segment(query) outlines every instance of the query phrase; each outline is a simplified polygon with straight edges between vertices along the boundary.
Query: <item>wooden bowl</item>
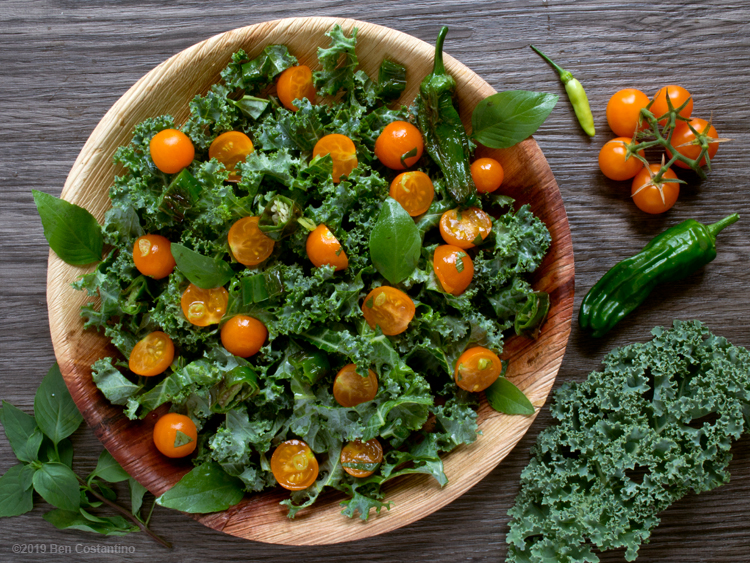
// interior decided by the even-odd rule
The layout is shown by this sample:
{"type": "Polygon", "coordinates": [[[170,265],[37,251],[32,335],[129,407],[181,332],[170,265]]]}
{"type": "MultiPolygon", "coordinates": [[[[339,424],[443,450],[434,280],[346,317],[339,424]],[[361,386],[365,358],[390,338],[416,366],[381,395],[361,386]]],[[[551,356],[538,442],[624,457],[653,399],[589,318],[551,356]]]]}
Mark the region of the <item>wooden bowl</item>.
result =
{"type": "MultiPolygon", "coordinates": [[[[116,171],[111,159],[117,147],[129,143],[134,126],[147,117],[171,113],[179,124],[188,117],[188,102],[221,78],[219,74],[235,51],[241,48],[254,57],[268,44],[286,44],[304,65],[315,66],[317,48],[329,44],[324,34],[337,22],[349,33],[354,26],[359,28],[357,50],[362,70],[374,77],[384,56],[407,66],[407,88],[399,103],[409,104],[414,99],[421,81],[432,69],[434,46],[389,28],[347,19],[321,18],[293,18],[258,24],[217,35],[170,58],[143,77],[109,110],[86,142],[67,179],[62,197],[88,209],[101,221],[109,204],[108,191],[116,171]]],[[[301,512],[295,520],[288,520],[285,508],[277,504],[288,494],[280,489],[248,496],[238,505],[224,512],[195,517],[205,525],[232,535],[263,542],[296,545],[337,543],[381,534],[417,520],[450,503],[489,473],[511,450],[533,422],[534,417],[503,415],[492,410],[483,398],[477,417],[482,434],[473,445],[461,447],[443,458],[450,483],[442,489],[427,475],[407,476],[386,486],[387,497],[395,505],[366,523],[340,515],[342,495],[336,491],[325,493],[313,507],[301,512]]],[[[48,275],[48,303],[52,340],[63,375],[78,408],[103,444],[129,473],[156,495],[163,493],[191,468],[190,460],[172,461],[157,453],[150,436],[157,416],[154,412],[142,421],[129,421],[118,407],[110,405],[92,382],[90,366],[101,357],[118,354],[105,337],[93,331],[83,331],[79,310],[87,300],[85,293],[73,290],[69,284],[89,269],[67,265],[50,252],[48,275]]],[[[550,251],[532,280],[536,288],[550,293],[552,308],[538,340],[510,337],[503,356],[511,361],[508,377],[528,395],[538,411],[543,406],[563,358],[570,331],[574,286],[574,262],[569,226],[558,186],[537,143],[531,138],[503,152],[479,149],[498,158],[506,171],[503,192],[530,206],[549,228],[553,243],[550,251]]],[[[459,110],[468,128],[473,107],[495,91],[477,75],[446,54],[445,65],[457,81],[459,110]]]]}

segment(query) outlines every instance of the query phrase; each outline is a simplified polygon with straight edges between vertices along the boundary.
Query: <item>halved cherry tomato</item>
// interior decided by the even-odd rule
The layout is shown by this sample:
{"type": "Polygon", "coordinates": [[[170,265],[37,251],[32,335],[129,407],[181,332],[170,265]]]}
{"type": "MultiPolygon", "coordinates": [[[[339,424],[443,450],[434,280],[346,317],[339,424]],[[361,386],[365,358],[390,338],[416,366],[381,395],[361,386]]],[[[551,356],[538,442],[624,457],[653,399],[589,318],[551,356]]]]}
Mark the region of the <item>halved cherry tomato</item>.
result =
{"type": "MultiPolygon", "coordinates": [[[[650,110],[657,119],[664,115],[668,111],[667,96],[667,91],[669,94],[669,98],[673,107],[676,109],[688,100],[687,104],[679,114],[681,117],[689,118],[692,112],[693,106],[693,101],[688,91],[683,87],[676,85],[670,85],[660,89],[655,95],[650,110]]],[[[668,120],[664,119],[659,121],[661,125],[665,124],[668,120]]]]}
{"type": "Polygon", "coordinates": [[[237,261],[242,264],[248,266],[255,266],[261,263],[265,260],[272,254],[274,246],[274,241],[259,229],[259,217],[253,216],[240,219],[233,224],[228,233],[228,243],[232,254],[237,261]]]}
{"type": "Polygon", "coordinates": [[[363,314],[368,325],[372,328],[379,326],[385,335],[396,335],[405,331],[415,314],[415,305],[407,294],[395,288],[388,286],[381,286],[372,290],[366,297],[362,306],[363,314]]]}
{"type": "Polygon", "coordinates": [[[447,211],[442,215],[439,226],[440,232],[446,243],[457,246],[463,249],[471,248],[482,242],[490,233],[492,226],[492,222],[489,216],[483,211],[475,207],[471,207],[463,210],[454,209],[447,211]]]}
{"type": "Polygon", "coordinates": [[[373,438],[365,443],[358,439],[350,442],[342,448],[340,456],[340,461],[345,472],[346,472],[354,477],[361,478],[367,477],[373,474],[375,470],[375,466],[381,463],[383,458],[383,451],[382,447],[377,439],[373,438]]]}
{"type": "Polygon", "coordinates": [[[428,175],[420,171],[410,171],[399,174],[392,182],[390,188],[390,196],[401,204],[401,205],[412,217],[420,215],[424,213],[429,209],[434,197],[434,186],[428,175]]]}
{"type": "Polygon", "coordinates": [[[472,280],[474,271],[473,261],[463,249],[453,245],[440,245],[435,250],[433,257],[433,268],[438,279],[441,285],[446,292],[457,296],[464,292],[472,280]]]}
{"type": "Polygon", "coordinates": [[[392,170],[403,170],[413,165],[421,158],[424,148],[424,144],[421,132],[413,124],[403,121],[394,121],[385,127],[376,141],[374,151],[381,163],[392,170]],[[412,152],[413,156],[405,156],[412,152]]]}
{"type": "Polygon", "coordinates": [[[501,361],[497,355],[489,349],[482,347],[475,347],[465,351],[459,358],[456,364],[455,373],[455,379],[456,383],[460,388],[470,392],[478,392],[484,390],[496,381],[502,371],[502,365],[501,361]]]}
{"type": "Polygon", "coordinates": [[[230,131],[220,135],[211,143],[208,153],[210,159],[214,158],[218,160],[230,173],[227,181],[236,182],[240,181],[240,175],[235,172],[235,168],[238,163],[244,161],[246,157],[254,151],[254,147],[250,138],[245,134],[239,131],[230,131]]]}
{"type": "Polygon", "coordinates": [[[306,489],[314,483],[319,473],[319,468],[317,460],[311,449],[304,441],[297,439],[292,439],[283,442],[276,448],[271,458],[271,470],[278,484],[287,490],[296,491],[306,489]]]}
{"type": "MultiPolygon", "coordinates": [[[[643,211],[650,214],[659,214],[667,211],[674,205],[678,198],[680,189],[678,183],[664,183],[659,186],[649,185],[651,181],[651,176],[645,166],[635,177],[632,182],[631,191],[632,198],[637,207],[643,211]]],[[[676,174],[669,168],[663,176],[664,178],[673,179],[677,178],[676,174]]],[[[660,166],[656,164],[651,164],[650,169],[652,173],[659,172],[660,166]]]]}
{"type": "Polygon", "coordinates": [[[331,156],[333,163],[332,179],[334,183],[340,182],[342,176],[347,176],[357,167],[358,163],[356,152],[356,147],[351,139],[345,135],[337,134],[329,134],[318,140],[313,150],[313,156],[318,157],[327,155],[331,156]]]}
{"type": "Polygon", "coordinates": [[[194,147],[189,137],[179,130],[173,129],[167,129],[159,132],[152,138],[149,145],[151,158],[158,169],[163,172],[169,174],[173,174],[190,165],[193,160],[195,152],[194,147]]]}
{"type": "Polygon", "coordinates": [[[149,334],[138,342],[136,344],[131,352],[129,360],[129,368],[133,373],[143,376],[154,376],[163,373],[171,364],[174,358],[175,349],[171,338],[163,332],[156,331],[149,334]]]}
{"type": "MultiPolygon", "coordinates": [[[[686,122],[678,121],[673,132],[671,142],[672,146],[682,155],[693,160],[697,159],[701,151],[700,145],[691,144],[697,139],[686,122]]],[[[689,122],[695,130],[708,136],[713,139],[718,139],[718,134],[715,128],[708,121],[698,118],[694,118],[689,122]]],[[[719,146],[719,142],[709,142],[708,149],[708,157],[712,161],[718,150],[719,146]]],[[[676,166],[687,169],[691,167],[680,161],[674,161],[676,166]]],[[[703,167],[706,163],[705,155],[698,164],[703,167]]],[[[671,158],[672,156],[671,152],[667,150],[667,155],[671,158]]]]}
{"type": "MultiPolygon", "coordinates": [[[[643,162],[633,156],[626,159],[626,145],[630,144],[631,139],[626,137],[618,137],[607,142],[600,151],[598,159],[600,169],[605,176],[613,180],[620,181],[626,180],[635,176],[644,166],[643,162]]],[[[639,155],[643,156],[643,151],[639,151],[639,155]]]]}
{"type": "Polygon", "coordinates": [[[316,93],[313,83],[312,72],[310,68],[304,65],[299,65],[284,70],[279,77],[277,83],[277,94],[279,99],[286,109],[297,112],[298,108],[292,103],[296,99],[301,100],[306,97],[310,101],[314,100],[316,93]]]}
{"type": "Polygon", "coordinates": [[[306,243],[306,251],[309,258],[313,264],[317,267],[324,265],[329,265],[334,266],[336,271],[340,271],[348,268],[348,258],[337,238],[331,232],[325,225],[320,224],[309,234],[306,243]]]}
{"type": "Polygon", "coordinates": [[[155,279],[161,279],[169,275],[173,270],[176,264],[173,256],[171,252],[171,242],[166,238],[157,234],[149,234],[140,237],[135,241],[133,249],[133,259],[136,267],[141,274],[149,276],[155,279]]]}
{"type": "Polygon", "coordinates": [[[223,325],[220,333],[222,344],[227,351],[237,356],[245,358],[255,355],[261,348],[265,342],[268,335],[267,327],[260,321],[252,317],[240,314],[233,317],[223,325]]]}
{"type": "Polygon", "coordinates": [[[470,168],[472,177],[478,192],[483,193],[491,193],[498,189],[502,183],[504,178],[504,171],[501,164],[497,160],[487,157],[476,159],[472,164],[470,168]]]}
{"type": "Polygon", "coordinates": [[[632,88],[626,88],[615,93],[610,99],[607,105],[606,114],[608,123],[613,132],[619,137],[627,137],[630,142],[636,130],[640,114],[640,110],[648,105],[649,99],[647,95],[639,90],[632,88]]]}
{"type": "Polygon", "coordinates": [[[356,365],[352,363],[345,366],[337,373],[333,385],[333,394],[336,401],[343,407],[350,408],[365,402],[373,400],[377,394],[378,386],[377,376],[373,370],[368,370],[368,376],[364,377],[357,373],[356,369],[356,365]]]}
{"type": "Polygon", "coordinates": [[[222,287],[207,289],[200,288],[191,283],[183,293],[181,299],[181,306],[183,313],[188,321],[192,324],[201,327],[219,323],[225,312],[228,304],[228,293],[226,289],[222,287]]]}
{"type": "Polygon", "coordinates": [[[156,423],[153,430],[153,440],[156,447],[163,455],[172,458],[180,458],[190,455],[195,449],[197,445],[197,429],[195,423],[187,416],[176,413],[169,413],[162,416],[156,423]]]}

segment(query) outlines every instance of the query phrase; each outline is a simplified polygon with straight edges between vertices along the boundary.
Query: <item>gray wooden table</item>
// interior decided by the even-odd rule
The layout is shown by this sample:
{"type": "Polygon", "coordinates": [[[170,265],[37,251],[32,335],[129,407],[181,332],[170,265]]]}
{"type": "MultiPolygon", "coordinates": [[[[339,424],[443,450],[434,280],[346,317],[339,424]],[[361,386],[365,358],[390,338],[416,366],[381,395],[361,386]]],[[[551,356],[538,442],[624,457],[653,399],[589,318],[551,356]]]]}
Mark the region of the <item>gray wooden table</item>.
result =
{"type": "MultiPolygon", "coordinates": [[[[710,223],[750,204],[747,145],[750,132],[750,2],[715,2],[504,0],[370,1],[363,3],[323,0],[236,2],[76,2],[68,0],[3,0],[0,4],[0,336],[0,398],[31,412],[35,388],[54,360],[49,334],[45,299],[47,248],[31,196],[32,188],[58,195],[78,152],[104,113],[137,79],[166,58],[207,37],[237,27],[288,16],[322,15],[358,18],[394,28],[432,43],[441,24],[451,26],[445,49],[499,89],[529,89],[564,93],[554,73],[526,46],[533,42],[574,73],[586,86],[596,120],[597,136],[590,140],[580,130],[569,105],[563,98],[536,136],[560,185],[570,222],[576,258],[576,311],[584,294],[611,265],[637,251],[658,232],[688,217],[710,223]],[[606,126],[605,107],[610,95],[623,87],[636,87],[651,95],[663,85],[678,83],[688,88],[695,98],[695,115],[712,116],[720,135],[736,141],[722,146],[708,179],[685,187],[675,208],[665,216],[647,217],[630,202],[629,185],[608,181],[598,172],[597,153],[604,142],[614,136],[606,126]]],[[[500,466],[472,490],[446,508],[395,532],[357,543],[315,548],[291,548],[246,542],[208,529],[179,513],[157,508],[152,527],[176,545],[169,553],[141,534],[115,539],[55,529],[41,518],[46,506],[18,518],[0,520],[0,561],[294,561],[498,561],[504,559],[508,511],[518,491],[519,476],[538,433],[552,421],[546,407],[526,436],[500,466]],[[44,546],[48,553],[13,554],[13,544],[44,546]],[[97,544],[133,553],[97,555],[97,544]],[[53,545],[71,549],[70,555],[49,555],[53,545]]],[[[579,381],[596,368],[609,348],[647,339],[652,326],[671,324],[672,319],[699,319],[737,345],[750,346],[750,251],[750,215],[720,235],[720,256],[702,272],[657,292],[605,339],[593,341],[574,326],[558,382],[579,381]]],[[[732,483],[707,494],[687,497],[665,512],[650,544],[642,547],[639,562],[750,562],[750,440],[746,436],[733,447],[732,483]]],[[[91,432],[84,427],[75,434],[76,470],[91,471],[101,448],[91,432]]],[[[0,474],[14,463],[8,441],[0,434],[0,474]]],[[[621,551],[603,555],[606,562],[623,561],[621,551]]]]}

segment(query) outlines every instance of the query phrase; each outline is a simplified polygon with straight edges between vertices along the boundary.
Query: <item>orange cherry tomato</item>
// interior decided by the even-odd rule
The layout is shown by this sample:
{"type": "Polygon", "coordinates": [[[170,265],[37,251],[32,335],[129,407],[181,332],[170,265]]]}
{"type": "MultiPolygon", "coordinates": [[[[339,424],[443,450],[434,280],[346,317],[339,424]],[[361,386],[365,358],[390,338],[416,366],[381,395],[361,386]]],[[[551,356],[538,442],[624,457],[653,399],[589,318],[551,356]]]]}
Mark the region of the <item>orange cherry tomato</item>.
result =
{"type": "Polygon", "coordinates": [[[235,168],[238,163],[244,161],[248,155],[254,151],[254,147],[250,138],[245,134],[239,131],[229,131],[218,136],[211,144],[208,151],[209,159],[217,159],[230,173],[228,180],[237,183],[240,179],[240,175],[235,172],[235,168]]]}
{"type": "Polygon", "coordinates": [[[381,163],[392,170],[403,170],[413,165],[421,158],[424,148],[424,144],[421,132],[413,124],[403,121],[394,121],[385,127],[376,141],[374,151],[381,163]],[[404,156],[416,150],[414,156],[404,156]]]}
{"type": "Polygon", "coordinates": [[[188,321],[192,324],[201,327],[219,323],[225,312],[228,304],[228,291],[222,287],[207,289],[200,288],[191,283],[183,293],[181,299],[181,306],[183,313],[188,321]]]}
{"type": "MultiPolygon", "coordinates": [[[[688,100],[688,102],[684,109],[678,113],[683,117],[689,118],[692,112],[693,106],[693,101],[688,91],[683,87],[676,85],[670,85],[660,89],[655,95],[650,110],[657,119],[663,115],[668,111],[667,96],[667,90],[672,105],[675,109],[679,107],[688,100]]],[[[663,125],[668,121],[664,119],[658,122],[663,125]]]]}
{"type": "MultiPolygon", "coordinates": [[[[600,169],[605,176],[613,180],[620,181],[626,180],[634,177],[644,166],[643,162],[632,156],[626,159],[626,145],[631,143],[631,138],[625,137],[619,137],[606,143],[600,151],[598,159],[600,169]]],[[[644,156],[643,151],[639,151],[639,155],[644,156]]]]}
{"type": "Polygon", "coordinates": [[[434,186],[428,175],[420,171],[409,171],[399,174],[392,182],[390,188],[390,196],[397,201],[412,217],[420,215],[424,213],[429,209],[434,197],[434,186]]]}
{"type": "Polygon", "coordinates": [[[255,355],[261,348],[265,342],[268,335],[267,327],[260,321],[252,317],[244,315],[236,315],[224,324],[220,333],[222,344],[227,351],[237,356],[245,358],[255,355]]]}
{"type": "Polygon", "coordinates": [[[477,189],[480,193],[491,193],[498,189],[502,183],[504,178],[504,171],[501,164],[495,159],[486,157],[475,160],[471,165],[471,175],[477,189]]]}
{"type": "Polygon", "coordinates": [[[361,478],[367,477],[373,474],[375,469],[369,469],[354,467],[349,467],[346,465],[367,465],[371,466],[381,464],[383,457],[383,451],[382,447],[377,439],[373,438],[365,443],[358,439],[350,442],[341,449],[340,460],[343,468],[345,472],[354,477],[361,478]]]}
{"type": "MultiPolygon", "coordinates": [[[[667,211],[674,205],[678,198],[680,189],[678,183],[665,183],[661,185],[661,191],[657,186],[649,185],[651,178],[646,167],[637,174],[633,180],[631,190],[632,199],[638,208],[647,213],[652,214],[659,214],[667,211]]],[[[664,178],[675,179],[677,178],[676,174],[669,168],[663,176],[664,178]]],[[[659,172],[660,166],[656,164],[651,164],[650,169],[652,173],[659,172]]]]}
{"type": "Polygon", "coordinates": [[[433,257],[433,269],[441,285],[446,292],[457,296],[464,292],[472,280],[474,271],[473,261],[463,249],[453,245],[441,245],[436,248],[433,257]]]}
{"type": "Polygon", "coordinates": [[[175,413],[169,413],[160,417],[153,429],[153,441],[158,450],[164,455],[171,458],[180,458],[190,455],[195,449],[197,445],[197,429],[195,423],[187,416],[175,413]]]}
{"type": "Polygon", "coordinates": [[[173,256],[171,252],[171,244],[169,240],[162,236],[157,234],[149,234],[140,237],[135,241],[133,249],[133,259],[136,267],[141,274],[149,276],[155,279],[161,279],[169,275],[173,270],[176,264],[173,256]]]}
{"type": "Polygon", "coordinates": [[[351,139],[345,135],[337,134],[329,134],[318,140],[313,150],[313,156],[318,157],[328,155],[332,156],[333,166],[332,176],[334,183],[340,182],[342,176],[348,176],[358,164],[356,152],[356,147],[351,139]]]}
{"type": "Polygon", "coordinates": [[[482,242],[490,233],[492,226],[492,222],[489,216],[483,211],[474,207],[463,210],[454,209],[444,212],[440,221],[439,228],[442,236],[446,243],[465,249],[471,248],[482,242]]]}
{"type": "Polygon", "coordinates": [[[460,388],[470,392],[478,392],[484,390],[497,380],[502,370],[502,365],[501,361],[497,355],[489,349],[482,347],[475,347],[465,351],[459,358],[456,364],[455,373],[455,379],[456,383],[460,388]]]}
{"type": "MultiPolygon", "coordinates": [[[[686,146],[681,146],[695,141],[696,137],[686,122],[678,121],[674,129],[671,140],[672,146],[676,148],[679,153],[686,157],[694,160],[697,159],[701,151],[700,145],[694,144],[689,144],[686,146]]],[[[718,134],[715,128],[705,120],[698,118],[694,118],[689,122],[695,130],[706,135],[711,138],[718,139],[718,134]]],[[[708,157],[712,161],[718,150],[719,146],[719,142],[709,142],[708,149],[708,157]]],[[[676,166],[687,169],[691,167],[680,161],[674,161],[676,166]]],[[[705,155],[698,164],[703,167],[706,163],[705,155]]],[[[672,155],[671,152],[667,150],[667,154],[671,159],[672,155]]]]}
{"type": "Polygon", "coordinates": [[[228,233],[228,243],[232,254],[237,261],[242,264],[248,266],[255,266],[261,263],[265,260],[272,254],[274,246],[274,241],[259,229],[259,217],[253,216],[240,219],[233,224],[228,233]]]}
{"type": "Polygon", "coordinates": [[[356,369],[356,365],[352,363],[345,366],[337,373],[333,385],[333,394],[336,401],[342,406],[346,408],[350,408],[365,402],[373,400],[377,394],[378,386],[377,376],[373,370],[368,370],[368,376],[364,377],[357,373],[356,369]]]}
{"type": "Polygon", "coordinates": [[[283,488],[293,491],[297,491],[305,489],[312,485],[317,478],[319,471],[318,463],[311,449],[304,441],[297,439],[292,439],[281,443],[275,450],[271,458],[271,470],[276,480],[283,488]]]}
{"type": "Polygon", "coordinates": [[[174,358],[175,350],[172,340],[168,335],[160,331],[156,331],[149,334],[138,342],[136,344],[131,352],[129,360],[129,368],[133,373],[143,376],[154,376],[163,373],[171,364],[174,358]]]}
{"type": "Polygon", "coordinates": [[[336,271],[340,271],[348,268],[348,258],[341,245],[337,239],[325,225],[320,224],[309,234],[306,243],[306,251],[309,258],[313,264],[317,267],[328,265],[334,266],[336,271]]]}
{"type": "Polygon", "coordinates": [[[649,102],[648,96],[639,90],[632,88],[626,88],[615,93],[610,99],[607,105],[606,112],[608,124],[614,133],[619,137],[627,137],[629,142],[633,136],[637,127],[641,109],[647,106],[649,102]]]}
{"type": "Polygon", "coordinates": [[[407,294],[395,288],[388,286],[381,286],[372,290],[366,297],[362,306],[363,314],[368,325],[372,328],[379,326],[385,335],[396,335],[405,331],[415,314],[415,305],[407,294]]]}
{"type": "Polygon", "coordinates": [[[195,152],[193,144],[189,137],[181,131],[173,129],[167,129],[159,132],[152,138],[149,145],[151,158],[158,169],[163,172],[169,174],[173,174],[190,165],[193,160],[195,152]]]}
{"type": "Polygon", "coordinates": [[[299,109],[292,103],[296,99],[301,100],[306,97],[310,101],[314,100],[316,93],[313,83],[312,71],[308,66],[300,65],[289,68],[282,72],[277,81],[277,94],[279,99],[285,108],[295,112],[299,109]]]}

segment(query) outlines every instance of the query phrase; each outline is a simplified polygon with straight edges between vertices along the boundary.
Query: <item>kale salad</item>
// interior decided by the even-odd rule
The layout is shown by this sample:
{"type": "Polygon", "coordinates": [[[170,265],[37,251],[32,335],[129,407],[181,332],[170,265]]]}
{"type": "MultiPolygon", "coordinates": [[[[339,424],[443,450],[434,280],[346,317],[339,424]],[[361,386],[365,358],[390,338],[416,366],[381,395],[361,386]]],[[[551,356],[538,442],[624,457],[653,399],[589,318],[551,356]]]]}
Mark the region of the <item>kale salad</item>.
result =
{"type": "Polygon", "coordinates": [[[311,73],[308,90],[290,100],[280,86],[287,70],[302,66],[284,45],[268,45],[256,59],[239,50],[208,92],[192,99],[189,118],[181,125],[168,115],[150,118],[136,126],[130,143],[118,149],[114,159],[124,170],[110,189],[112,206],[101,229],[104,244],[111,248],[95,269],[74,284],[96,299],[82,308],[86,328],[104,332],[123,357],[101,359],[93,365],[93,380],[107,399],[135,421],[164,405],[193,424],[196,436],[184,425],[167,434],[167,450],[189,446],[195,468],[159,499],[161,504],[189,512],[213,512],[238,503],[244,495],[278,486],[275,451],[288,442],[307,449],[304,457],[293,453],[286,460],[305,477],[287,484],[289,517],[312,504],[326,487],[345,493],[343,514],[363,518],[389,504],[381,488],[386,481],[405,474],[426,473],[447,484],[440,455],[478,439],[476,410],[482,389],[497,409],[503,395],[524,396],[502,376],[508,364],[499,360],[507,333],[535,335],[549,308],[548,295],[535,291],[524,277],[539,266],[551,243],[548,229],[530,210],[466,177],[474,147],[451,104],[456,84],[442,67],[442,37],[436,52],[435,71],[423,81],[420,96],[410,108],[393,106],[406,87],[406,69],[398,63],[384,59],[377,81],[357,69],[356,28],[348,38],[338,25],[329,32],[330,47],[318,49],[319,70],[311,73]],[[186,136],[193,150],[185,164],[173,170],[160,164],[153,140],[167,130],[186,136]],[[425,149],[397,152],[392,164],[376,145],[392,124],[416,132],[425,149]],[[157,275],[137,262],[149,253],[153,234],[172,244],[169,268],[157,275]],[[249,317],[257,328],[252,353],[228,344],[229,323],[249,317]],[[213,153],[218,137],[238,132],[252,143],[235,163],[213,153]],[[152,355],[171,353],[157,374],[135,365],[146,341],[152,355]],[[375,441],[380,451],[376,459],[341,453],[354,442],[361,448],[375,441]],[[426,209],[410,210],[394,192],[394,186],[403,193],[428,197],[426,209]],[[396,177],[405,170],[427,176],[429,184],[412,184],[396,177]],[[368,382],[368,396],[350,400],[358,381],[368,382]],[[487,386],[465,383],[483,372],[494,374],[487,386]],[[319,232],[318,249],[330,259],[316,259],[309,240],[319,232]],[[343,143],[321,152],[316,148],[325,137],[343,143]],[[464,220],[480,224],[465,244],[464,220]],[[200,499],[201,488],[225,491],[220,497],[200,499]],[[337,153],[351,146],[343,171],[337,153]],[[463,279],[459,288],[449,286],[448,279],[463,279]]]}

